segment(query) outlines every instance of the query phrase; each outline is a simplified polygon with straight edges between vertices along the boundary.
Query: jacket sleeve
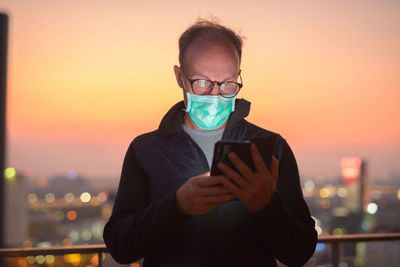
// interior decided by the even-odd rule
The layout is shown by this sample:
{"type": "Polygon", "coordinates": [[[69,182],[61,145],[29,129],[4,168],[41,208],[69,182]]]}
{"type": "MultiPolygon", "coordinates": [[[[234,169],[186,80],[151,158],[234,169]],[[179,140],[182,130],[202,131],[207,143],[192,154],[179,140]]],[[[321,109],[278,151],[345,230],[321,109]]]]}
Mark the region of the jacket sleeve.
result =
{"type": "Polygon", "coordinates": [[[137,159],[133,146],[134,142],[132,142],[126,154],[124,161],[118,190],[111,217],[104,227],[103,237],[106,245],[110,253],[117,262],[123,264],[127,264],[135,261],[151,253],[157,248],[158,244],[179,226],[187,217],[181,214],[176,206],[175,197],[175,193],[169,194],[149,203],[149,187],[147,174],[140,165],[137,159]]]}
{"type": "Polygon", "coordinates": [[[279,141],[277,149],[274,154],[279,159],[279,172],[277,189],[270,203],[262,210],[254,214],[259,232],[263,235],[268,248],[279,261],[289,266],[301,266],[305,264],[314,253],[317,240],[317,234],[315,230],[315,223],[304,200],[301,189],[298,170],[296,161],[292,151],[284,139],[279,136],[279,141]]]}

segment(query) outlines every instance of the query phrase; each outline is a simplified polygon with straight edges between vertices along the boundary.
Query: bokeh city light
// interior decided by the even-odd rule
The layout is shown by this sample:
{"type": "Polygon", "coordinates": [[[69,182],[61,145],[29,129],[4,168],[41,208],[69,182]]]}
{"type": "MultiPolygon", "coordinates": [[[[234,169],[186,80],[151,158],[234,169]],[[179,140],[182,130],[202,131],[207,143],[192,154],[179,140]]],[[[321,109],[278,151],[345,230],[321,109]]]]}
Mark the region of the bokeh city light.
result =
{"type": "Polygon", "coordinates": [[[13,167],[9,167],[4,170],[4,175],[5,179],[10,180],[14,180],[16,176],[16,171],[13,167]]]}

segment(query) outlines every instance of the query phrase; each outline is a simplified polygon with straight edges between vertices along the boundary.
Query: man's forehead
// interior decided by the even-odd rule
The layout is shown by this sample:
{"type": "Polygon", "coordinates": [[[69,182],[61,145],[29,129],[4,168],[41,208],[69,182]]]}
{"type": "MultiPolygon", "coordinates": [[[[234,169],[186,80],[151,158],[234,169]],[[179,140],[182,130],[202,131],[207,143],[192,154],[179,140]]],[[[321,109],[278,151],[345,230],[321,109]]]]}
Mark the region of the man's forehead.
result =
{"type": "Polygon", "coordinates": [[[239,56],[234,46],[228,42],[217,42],[213,41],[213,42],[201,40],[197,40],[191,43],[186,52],[184,59],[184,65],[185,69],[189,71],[190,67],[193,62],[197,62],[205,58],[211,60],[215,57],[222,58],[220,57],[230,58],[229,62],[235,62],[235,65],[240,65],[240,61],[239,56]]]}
{"type": "Polygon", "coordinates": [[[233,44],[228,41],[221,40],[215,41],[217,40],[208,40],[204,38],[198,38],[195,40],[188,46],[185,57],[189,57],[194,55],[195,54],[207,53],[209,51],[213,51],[217,50],[222,51],[226,53],[231,53],[235,55],[239,58],[239,56],[233,44]]]}

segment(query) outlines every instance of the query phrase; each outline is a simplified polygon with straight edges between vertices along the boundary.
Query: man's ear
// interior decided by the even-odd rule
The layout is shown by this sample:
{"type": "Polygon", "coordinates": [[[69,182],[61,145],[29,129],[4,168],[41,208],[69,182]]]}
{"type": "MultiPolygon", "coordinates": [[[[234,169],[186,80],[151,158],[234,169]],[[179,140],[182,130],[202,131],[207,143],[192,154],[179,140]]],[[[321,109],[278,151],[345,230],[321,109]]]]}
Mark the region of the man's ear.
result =
{"type": "Polygon", "coordinates": [[[187,100],[186,91],[183,84],[182,77],[181,69],[176,65],[174,66],[174,70],[177,82],[180,88],[182,88],[182,90],[184,98],[185,107],[187,107],[187,100]]]}
{"type": "Polygon", "coordinates": [[[184,88],[182,83],[182,79],[181,70],[177,65],[174,65],[174,71],[178,85],[179,85],[179,87],[183,89],[184,88]]]}

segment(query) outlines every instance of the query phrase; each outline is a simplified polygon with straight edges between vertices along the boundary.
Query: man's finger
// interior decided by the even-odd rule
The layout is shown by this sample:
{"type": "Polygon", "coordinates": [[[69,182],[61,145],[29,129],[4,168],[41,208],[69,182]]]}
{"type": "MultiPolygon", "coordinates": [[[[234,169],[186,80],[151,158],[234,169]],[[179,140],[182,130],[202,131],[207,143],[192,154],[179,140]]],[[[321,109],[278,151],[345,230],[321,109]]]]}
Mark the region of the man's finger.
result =
{"type": "Polygon", "coordinates": [[[269,173],[269,171],[264,162],[260,154],[256,145],[252,143],[250,148],[251,152],[252,159],[255,166],[256,171],[260,173],[269,173]]]}
{"type": "MultiPolygon", "coordinates": [[[[236,153],[232,152],[228,154],[228,156],[230,160],[235,166],[239,171],[245,179],[251,178],[252,174],[253,176],[253,171],[238,157],[236,153]]],[[[250,180],[249,182],[251,182],[250,180]]]]}
{"type": "Polygon", "coordinates": [[[222,172],[236,183],[239,187],[244,188],[248,185],[248,181],[245,179],[239,174],[233,170],[223,162],[219,162],[217,166],[222,172]]]}
{"type": "Polygon", "coordinates": [[[199,186],[206,187],[208,187],[218,185],[220,184],[219,180],[215,177],[217,176],[198,176],[194,178],[196,178],[196,182],[197,182],[199,186]]]}
{"type": "Polygon", "coordinates": [[[272,156],[272,159],[270,169],[271,174],[273,178],[277,180],[279,173],[279,163],[275,156],[272,156]]]}
{"type": "Polygon", "coordinates": [[[236,196],[231,193],[228,193],[228,194],[217,196],[209,196],[204,198],[204,204],[209,205],[213,205],[223,203],[236,199],[236,196]]]}
{"type": "Polygon", "coordinates": [[[224,176],[220,176],[219,181],[220,179],[221,184],[223,184],[223,186],[229,189],[237,198],[241,198],[241,197],[243,193],[242,189],[240,188],[229,179],[228,177],[224,176]]]}
{"type": "MultiPolygon", "coordinates": [[[[200,187],[199,190],[200,191],[202,195],[207,196],[214,196],[223,195],[231,192],[226,188],[223,186],[211,186],[209,187],[200,187]]],[[[218,177],[214,177],[217,179],[218,181],[218,177]]]]}

